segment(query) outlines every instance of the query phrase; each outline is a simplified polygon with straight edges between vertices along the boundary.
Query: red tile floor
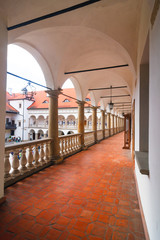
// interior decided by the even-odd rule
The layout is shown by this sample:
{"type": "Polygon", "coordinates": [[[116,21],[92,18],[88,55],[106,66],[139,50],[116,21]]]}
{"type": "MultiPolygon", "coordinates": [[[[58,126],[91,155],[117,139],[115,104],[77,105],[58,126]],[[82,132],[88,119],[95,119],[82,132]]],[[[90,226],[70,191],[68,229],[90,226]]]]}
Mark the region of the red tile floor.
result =
{"type": "Polygon", "coordinates": [[[66,159],[63,164],[50,167],[10,187],[5,190],[6,202],[0,206],[0,239],[5,240],[11,239],[16,240],[30,239],[75,240],[81,239],[84,240],[136,240],[140,240],[145,239],[138,203],[133,172],[133,163],[130,157],[130,150],[122,150],[123,142],[123,134],[121,133],[92,146],[88,149],[66,159]]]}

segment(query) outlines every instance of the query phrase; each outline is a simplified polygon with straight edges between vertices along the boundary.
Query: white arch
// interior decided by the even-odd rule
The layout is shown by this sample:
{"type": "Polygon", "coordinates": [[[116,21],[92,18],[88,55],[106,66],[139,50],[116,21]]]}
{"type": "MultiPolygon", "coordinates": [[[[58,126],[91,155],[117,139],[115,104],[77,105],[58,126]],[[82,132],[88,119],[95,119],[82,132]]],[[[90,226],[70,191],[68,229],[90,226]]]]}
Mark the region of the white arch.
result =
{"type": "Polygon", "coordinates": [[[23,48],[31,54],[36,60],[40,66],[44,75],[45,80],[46,82],[46,86],[51,88],[54,89],[54,78],[52,74],[52,71],[50,69],[46,59],[44,58],[36,48],[32,46],[28,43],[23,40],[16,40],[16,42],[12,43],[23,48]]]}

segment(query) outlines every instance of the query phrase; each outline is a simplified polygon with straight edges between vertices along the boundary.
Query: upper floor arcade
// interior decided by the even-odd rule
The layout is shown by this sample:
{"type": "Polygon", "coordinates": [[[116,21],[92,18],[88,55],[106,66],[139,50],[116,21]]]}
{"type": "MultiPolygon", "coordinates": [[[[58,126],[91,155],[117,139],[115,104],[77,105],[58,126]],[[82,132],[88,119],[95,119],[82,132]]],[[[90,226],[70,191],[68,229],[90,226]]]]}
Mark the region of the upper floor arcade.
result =
{"type": "MultiPolygon", "coordinates": [[[[36,169],[41,169],[42,162],[54,159],[54,163],[61,162],[63,155],[67,156],[68,152],[75,152],[79,149],[84,149],[86,141],[93,137],[94,143],[106,133],[113,134],[115,122],[112,121],[113,126],[105,129],[104,118],[100,118],[102,123],[101,130],[97,131],[96,107],[100,105],[102,111],[107,110],[108,105],[116,107],[120,113],[123,113],[121,102],[130,102],[132,109],[132,116],[131,149],[133,154],[135,174],[143,211],[150,239],[159,240],[160,232],[160,221],[159,206],[160,196],[159,189],[160,179],[159,170],[160,166],[159,157],[159,112],[157,108],[160,101],[159,94],[159,72],[160,52],[159,48],[160,36],[160,23],[159,0],[129,0],[109,1],[103,0],[75,1],[62,1],[40,0],[31,5],[29,1],[20,1],[18,7],[16,0],[2,2],[0,8],[0,47],[1,53],[0,76],[1,86],[0,91],[1,113],[1,120],[0,125],[1,139],[4,139],[5,107],[5,86],[7,58],[7,44],[16,44],[28,50],[39,62],[46,80],[46,86],[52,91],[50,97],[50,110],[48,122],[48,140],[42,139],[33,143],[29,142],[24,147],[18,146],[13,157],[13,175],[20,175],[21,170],[31,169],[34,173],[34,163],[41,166],[36,169]],[[78,99],[78,134],[73,136],[58,137],[58,114],[57,95],[68,77],[73,81],[76,92],[76,99],[78,99]],[[84,101],[89,91],[93,109],[92,121],[93,131],[85,134],[84,127],[84,101]],[[21,166],[19,169],[18,150],[22,151],[21,166]],[[34,151],[36,160],[32,160],[34,151]],[[46,152],[49,160],[45,160],[46,152]],[[39,158],[39,145],[41,149],[39,158]],[[114,89],[110,91],[111,85],[114,89]]],[[[0,141],[0,198],[4,197],[4,180],[3,175],[5,167],[5,177],[11,178],[9,159],[10,148],[6,149],[4,165],[4,142],[0,141]]],[[[125,113],[131,113],[131,109],[126,108],[125,113]]]]}

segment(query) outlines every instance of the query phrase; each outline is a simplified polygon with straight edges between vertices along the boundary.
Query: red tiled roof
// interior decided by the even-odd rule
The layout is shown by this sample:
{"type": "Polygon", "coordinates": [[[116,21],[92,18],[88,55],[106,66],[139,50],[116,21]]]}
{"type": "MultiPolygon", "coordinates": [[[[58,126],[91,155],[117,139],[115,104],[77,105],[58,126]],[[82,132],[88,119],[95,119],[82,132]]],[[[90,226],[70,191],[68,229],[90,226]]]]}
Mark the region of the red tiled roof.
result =
{"type": "MultiPolygon", "coordinates": [[[[49,97],[48,97],[46,92],[44,91],[37,91],[35,95],[34,96],[34,102],[27,108],[30,109],[48,109],[49,107],[49,97]],[[46,103],[43,102],[47,101],[46,102],[46,103]]],[[[65,95],[60,94],[58,100],[58,108],[72,108],[77,107],[77,105],[76,100],[73,99],[69,97],[63,96],[65,95]],[[70,101],[68,102],[64,102],[65,99],[67,99],[70,101]]],[[[71,89],[63,89],[63,93],[74,98],[76,98],[76,93],[74,88],[69,88],[71,89]]],[[[12,100],[17,100],[24,99],[24,95],[17,93],[10,95],[9,99],[12,100]]],[[[89,104],[92,102],[88,101],[89,104]]],[[[86,106],[88,106],[87,103],[86,106]]],[[[88,95],[87,97],[89,97],[88,95]]]]}
{"type": "Polygon", "coordinates": [[[8,100],[11,96],[7,91],[6,96],[6,112],[14,113],[18,113],[18,111],[8,103],[8,100]]]}

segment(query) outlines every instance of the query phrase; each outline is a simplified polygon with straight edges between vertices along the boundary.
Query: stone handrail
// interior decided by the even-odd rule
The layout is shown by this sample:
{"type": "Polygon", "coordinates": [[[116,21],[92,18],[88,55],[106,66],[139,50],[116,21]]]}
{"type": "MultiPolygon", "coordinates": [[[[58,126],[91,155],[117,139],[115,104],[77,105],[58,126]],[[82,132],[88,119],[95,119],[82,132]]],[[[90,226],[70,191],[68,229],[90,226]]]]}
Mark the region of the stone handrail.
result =
{"type": "Polygon", "coordinates": [[[84,142],[85,146],[93,145],[95,143],[95,139],[94,135],[95,131],[91,131],[89,132],[85,132],[84,135],[84,142]]]}
{"type": "Polygon", "coordinates": [[[44,139],[33,141],[24,142],[16,144],[12,144],[5,147],[4,169],[4,178],[5,186],[7,186],[25,177],[26,176],[28,176],[37,171],[44,168],[50,162],[49,155],[49,145],[51,141],[51,139],[47,138],[45,139],[44,139]]]}
{"type": "Polygon", "coordinates": [[[60,150],[60,154],[63,158],[64,157],[71,155],[76,152],[80,150],[81,148],[80,142],[81,134],[68,134],[70,135],[59,136],[59,142],[60,150]]]}

